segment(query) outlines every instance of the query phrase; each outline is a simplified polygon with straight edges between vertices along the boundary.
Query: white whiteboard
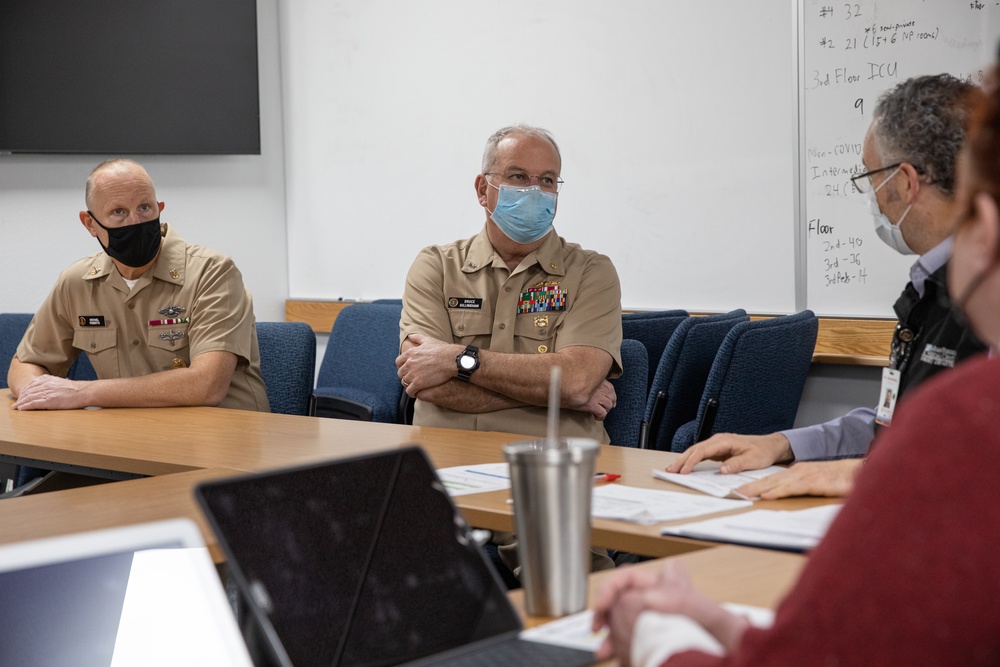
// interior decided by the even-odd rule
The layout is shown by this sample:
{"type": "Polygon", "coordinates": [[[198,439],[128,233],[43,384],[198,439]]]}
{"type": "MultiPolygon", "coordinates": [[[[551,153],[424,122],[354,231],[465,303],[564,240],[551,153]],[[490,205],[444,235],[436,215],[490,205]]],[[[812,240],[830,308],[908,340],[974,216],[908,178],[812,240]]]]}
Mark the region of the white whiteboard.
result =
{"type": "Polygon", "coordinates": [[[945,72],[980,83],[986,66],[992,63],[1000,34],[1000,3],[947,0],[916,2],[912,0],[839,2],[804,0],[802,42],[802,85],[804,93],[802,180],[805,209],[800,222],[807,260],[807,304],[816,312],[833,315],[893,316],[891,306],[899,294],[915,258],[898,255],[878,239],[864,198],[849,181],[851,174],[863,172],[861,145],[879,95],[912,76],[945,72]]]}
{"type": "Polygon", "coordinates": [[[472,187],[487,136],[504,125],[525,121],[551,130],[562,148],[564,185],[555,224],[560,235],[610,256],[620,273],[625,307],[718,310],[742,307],[759,312],[795,311],[795,200],[796,76],[795,3],[789,0],[718,0],[712,3],[641,0],[613,3],[592,0],[508,1],[428,0],[296,0],[280,4],[288,205],[290,297],[304,299],[400,297],[408,267],[422,246],[468,237],[481,229],[485,219],[472,187]]]}

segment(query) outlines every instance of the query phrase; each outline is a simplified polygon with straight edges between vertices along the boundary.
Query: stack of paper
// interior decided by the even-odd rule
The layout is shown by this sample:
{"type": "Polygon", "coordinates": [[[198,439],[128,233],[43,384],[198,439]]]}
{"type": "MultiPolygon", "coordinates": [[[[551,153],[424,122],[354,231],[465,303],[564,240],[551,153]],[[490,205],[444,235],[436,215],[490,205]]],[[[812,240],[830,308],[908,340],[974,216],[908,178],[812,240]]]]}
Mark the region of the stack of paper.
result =
{"type": "Polygon", "coordinates": [[[717,470],[707,470],[695,471],[687,474],[671,473],[661,470],[653,469],[652,473],[654,477],[693,489],[720,498],[747,498],[735,491],[736,488],[787,469],[779,466],[772,466],[763,469],[743,471],[739,473],[727,474],[722,474],[717,470]]]}
{"type": "Polygon", "coordinates": [[[792,511],[760,510],[664,528],[662,534],[764,547],[799,551],[815,547],[826,532],[842,505],[832,504],[802,510],[792,511]]]}
{"type": "Polygon", "coordinates": [[[746,501],[708,498],[688,493],[655,490],[615,484],[607,484],[595,488],[592,497],[592,517],[619,520],[645,524],[651,524],[688,518],[749,507],[753,503],[746,501]]]}

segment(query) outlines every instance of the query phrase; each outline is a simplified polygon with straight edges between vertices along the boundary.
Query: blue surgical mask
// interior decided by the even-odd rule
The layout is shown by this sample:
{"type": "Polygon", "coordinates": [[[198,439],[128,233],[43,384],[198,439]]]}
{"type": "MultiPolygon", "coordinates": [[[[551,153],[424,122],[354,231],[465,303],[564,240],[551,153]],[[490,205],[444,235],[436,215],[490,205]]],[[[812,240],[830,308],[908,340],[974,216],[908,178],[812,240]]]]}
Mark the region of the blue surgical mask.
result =
{"type": "Polygon", "coordinates": [[[900,169],[898,168],[894,171],[875,188],[867,193],[868,201],[868,209],[875,222],[875,230],[878,237],[891,248],[904,255],[912,255],[917,254],[906,244],[900,226],[912,207],[912,204],[906,208],[898,222],[894,225],[880,209],[877,201],[876,194],[900,169]]]}
{"type": "Polygon", "coordinates": [[[527,187],[500,185],[497,203],[490,216],[504,234],[517,243],[530,244],[542,238],[551,230],[555,213],[557,197],[555,193],[544,192],[538,185],[527,187]]]}

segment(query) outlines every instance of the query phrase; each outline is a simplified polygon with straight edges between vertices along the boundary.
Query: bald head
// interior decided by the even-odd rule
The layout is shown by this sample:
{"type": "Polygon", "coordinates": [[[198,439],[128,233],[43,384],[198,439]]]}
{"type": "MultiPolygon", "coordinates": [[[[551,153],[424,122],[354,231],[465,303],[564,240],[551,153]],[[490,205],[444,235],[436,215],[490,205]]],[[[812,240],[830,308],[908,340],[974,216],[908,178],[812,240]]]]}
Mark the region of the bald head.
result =
{"type": "Polygon", "coordinates": [[[152,191],[155,199],[155,192],[151,179],[145,169],[138,163],[132,160],[124,158],[114,158],[105,161],[96,166],[91,172],[86,181],[85,198],[88,209],[92,210],[96,208],[95,197],[97,191],[105,187],[112,182],[132,182],[145,184],[152,191]]]}

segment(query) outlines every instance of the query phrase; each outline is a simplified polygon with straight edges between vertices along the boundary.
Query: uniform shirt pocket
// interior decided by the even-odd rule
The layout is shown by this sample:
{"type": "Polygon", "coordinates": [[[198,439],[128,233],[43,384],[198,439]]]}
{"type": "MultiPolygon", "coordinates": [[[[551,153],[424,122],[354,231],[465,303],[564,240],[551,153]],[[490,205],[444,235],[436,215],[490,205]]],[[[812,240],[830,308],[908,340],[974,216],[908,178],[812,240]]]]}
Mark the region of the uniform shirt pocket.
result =
{"type": "Polygon", "coordinates": [[[561,312],[543,312],[541,313],[524,313],[517,315],[515,326],[515,347],[517,353],[546,353],[555,351],[555,335],[558,329],[558,324],[561,319],[561,312]]]}
{"type": "Polygon", "coordinates": [[[465,344],[474,344],[480,347],[488,347],[488,341],[492,332],[492,314],[481,310],[449,309],[449,316],[453,338],[457,342],[465,344]]]}
{"type": "Polygon", "coordinates": [[[188,324],[174,324],[168,325],[150,327],[147,334],[147,343],[150,348],[154,350],[162,350],[172,354],[180,350],[187,348],[189,344],[188,333],[188,324]]]}
{"type": "Polygon", "coordinates": [[[107,327],[78,329],[74,330],[73,345],[76,348],[91,355],[96,355],[113,348],[117,347],[117,327],[107,327]]]}

